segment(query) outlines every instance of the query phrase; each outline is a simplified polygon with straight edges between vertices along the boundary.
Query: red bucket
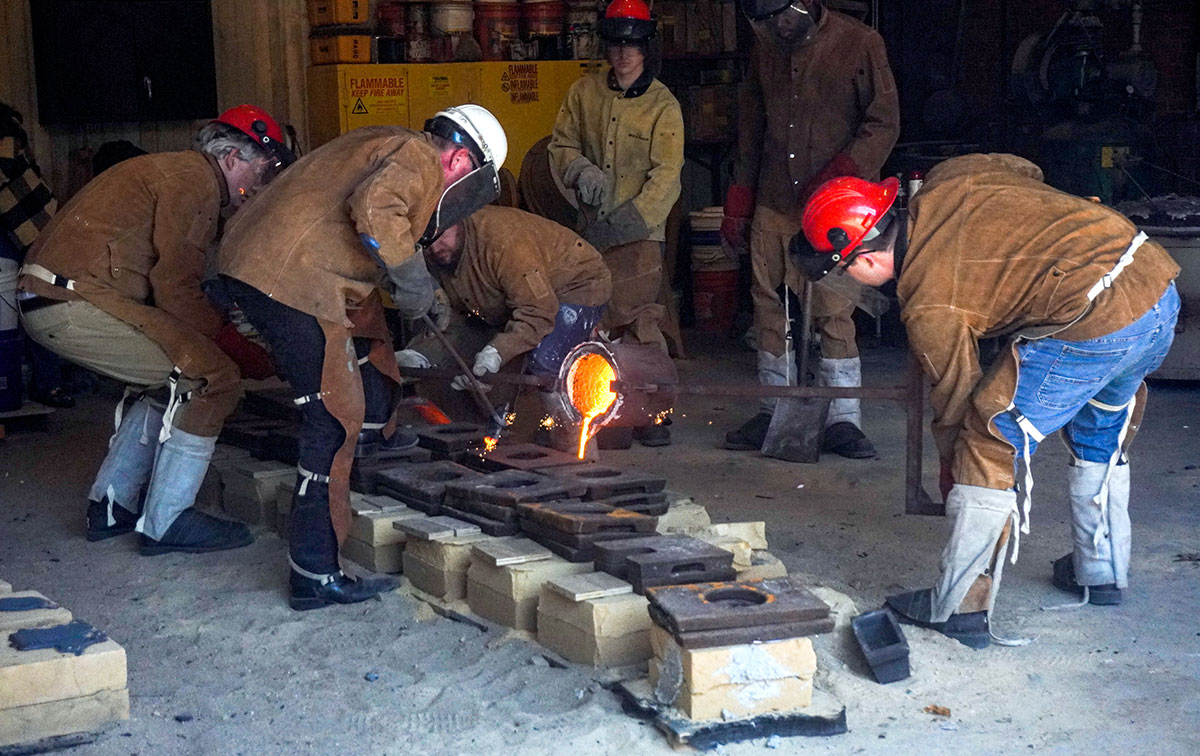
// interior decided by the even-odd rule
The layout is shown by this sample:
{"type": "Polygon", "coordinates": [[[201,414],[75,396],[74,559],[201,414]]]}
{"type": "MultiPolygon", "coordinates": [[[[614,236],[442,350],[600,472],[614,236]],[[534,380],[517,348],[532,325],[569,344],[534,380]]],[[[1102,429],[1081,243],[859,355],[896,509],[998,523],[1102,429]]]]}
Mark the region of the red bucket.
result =
{"type": "Polygon", "coordinates": [[[565,15],[565,3],[560,0],[525,0],[522,4],[522,16],[526,34],[530,36],[555,36],[563,32],[565,15]]]}
{"type": "Polygon", "coordinates": [[[693,300],[696,325],[700,330],[712,332],[724,332],[732,330],[736,308],[737,270],[722,270],[718,271],[693,271],[693,300]]]}
{"type": "Polygon", "coordinates": [[[484,60],[508,60],[511,56],[511,43],[518,39],[521,14],[521,9],[516,0],[509,2],[480,2],[475,4],[475,36],[482,50],[484,60]]]}

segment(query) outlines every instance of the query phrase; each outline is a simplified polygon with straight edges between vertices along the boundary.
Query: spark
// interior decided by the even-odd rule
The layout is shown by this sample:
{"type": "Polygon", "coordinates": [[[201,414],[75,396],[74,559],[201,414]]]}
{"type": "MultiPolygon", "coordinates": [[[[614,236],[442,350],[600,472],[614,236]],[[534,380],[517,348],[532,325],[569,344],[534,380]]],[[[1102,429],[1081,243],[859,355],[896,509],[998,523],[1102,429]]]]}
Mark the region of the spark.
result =
{"type": "Polygon", "coordinates": [[[540,426],[545,429],[552,429],[555,425],[555,421],[553,417],[547,414],[540,422],[540,426]]]}
{"type": "Polygon", "coordinates": [[[511,412],[506,415],[505,420],[506,426],[511,426],[515,423],[516,417],[516,412],[511,412]]]}
{"type": "Polygon", "coordinates": [[[498,443],[498,439],[493,437],[485,437],[484,442],[485,446],[482,454],[486,454],[492,452],[496,447],[498,443]]]}

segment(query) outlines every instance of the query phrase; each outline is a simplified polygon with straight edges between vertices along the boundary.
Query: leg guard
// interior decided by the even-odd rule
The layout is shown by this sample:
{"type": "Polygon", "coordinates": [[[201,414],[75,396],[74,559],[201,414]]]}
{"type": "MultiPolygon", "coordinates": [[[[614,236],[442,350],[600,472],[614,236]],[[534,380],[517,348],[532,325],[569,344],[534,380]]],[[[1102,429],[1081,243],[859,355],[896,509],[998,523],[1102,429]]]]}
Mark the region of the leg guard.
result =
{"type": "Polygon", "coordinates": [[[168,439],[159,446],[142,516],[137,525],[136,530],[151,539],[161,540],[180,513],[192,506],[196,495],[202,483],[216,444],[216,437],[205,437],[197,436],[175,428],[168,439]]]}
{"type": "MultiPolygon", "coordinates": [[[[766,350],[758,350],[757,355],[758,374],[761,386],[791,386],[797,384],[797,371],[794,353],[787,349],[782,355],[777,356],[766,350]]],[[[777,402],[777,398],[765,398],[760,401],[760,412],[768,414],[773,413],[777,402]]]]}
{"type": "Polygon", "coordinates": [[[109,449],[88,496],[89,500],[98,502],[107,500],[109,526],[115,523],[111,509],[115,503],[134,515],[138,513],[138,497],[151,478],[163,416],[162,410],[154,407],[147,398],[139,398],[122,418],[119,428],[111,439],[109,449]]]}
{"type": "MultiPolygon", "coordinates": [[[[829,387],[861,387],[861,360],[857,357],[838,359],[821,358],[819,365],[819,385],[829,387]]],[[[840,422],[848,422],[861,428],[861,419],[860,400],[847,398],[832,399],[826,425],[827,427],[840,422]]]]}
{"type": "Polygon", "coordinates": [[[303,493],[299,493],[300,485],[294,497],[290,518],[289,549],[289,558],[292,564],[305,572],[322,575],[337,572],[339,568],[337,539],[333,529],[329,501],[329,483],[316,480],[307,480],[303,493]]]}
{"type": "Polygon", "coordinates": [[[947,517],[953,518],[951,535],[941,557],[941,576],[933,590],[929,621],[942,623],[955,613],[978,577],[992,573],[992,585],[987,607],[990,612],[999,585],[1004,554],[996,554],[996,547],[1002,536],[1006,525],[1017,515],[1017,497],[1015,491],[991,489],[958,484],[952,488],[946,504],[947,517]]]}
{"type": "Polygon", "coordinates": [[[1131,544],[1131,528],[1128,508],[1130,481],[1130,466],[1126,464],[1116,465],[1108,477],[1107,496],[1107,523],[1105,519],[1105,509],[1099,501],[1109,467],[1107,463],[1090,462],[1076,459],[1070,469],[1068,479],[1072,518],[1072,529],[1074,545],[1073,560],[1076,582],[1082,586],[1115,585],[1119,588],[1126,588],[1131,544]]]}

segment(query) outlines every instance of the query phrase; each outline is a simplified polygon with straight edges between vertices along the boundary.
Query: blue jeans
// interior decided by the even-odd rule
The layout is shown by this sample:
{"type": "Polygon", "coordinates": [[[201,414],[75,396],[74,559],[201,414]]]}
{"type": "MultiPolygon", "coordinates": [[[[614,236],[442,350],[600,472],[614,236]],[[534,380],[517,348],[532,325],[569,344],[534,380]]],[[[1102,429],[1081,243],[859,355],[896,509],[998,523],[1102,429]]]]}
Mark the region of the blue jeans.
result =
{"type": "MultiPolygon", "coordinates": [[[[1145,377],[1159,367],[1171,346],[1180,306],[1180,299],[1173,281],[1157,303],[1138,320],[1126,327],[1102,337],[1084,341],[1069,341],[1049,338],[1019,343],[1018,384],[1013,404],[1044,437],[1063,428],[1068,445],[1076,458],[1092,462],[1107,463],[1116,450],[1127,413],[1125,409],[1145,377]]],[[[1018,460],[1024,447],[1024,436],[1012,414],[1002,413],[993,420],[1004,436],[1018,451],[1018,460]]],[[[1030,455],[1036,449],[1036,441],[1030,437],[1030,455]]]]}

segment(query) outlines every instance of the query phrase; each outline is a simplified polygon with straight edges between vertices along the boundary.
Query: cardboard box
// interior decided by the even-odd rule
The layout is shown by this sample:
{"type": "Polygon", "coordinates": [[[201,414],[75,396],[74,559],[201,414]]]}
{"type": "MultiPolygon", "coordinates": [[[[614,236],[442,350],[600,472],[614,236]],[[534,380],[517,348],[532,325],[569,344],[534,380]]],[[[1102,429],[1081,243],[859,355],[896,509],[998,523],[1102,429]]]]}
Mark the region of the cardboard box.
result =
{"type": "MultiPolygon", "coordinates": [[[[7,643],[7,634],[23,628],[36,628],[52,626],[67,623],[72,620],[72,613],[64,608],[59,607],[51,609],[35,609],[24,611],[0,611],[0,643],[7,643]]],[[[0,591],[5,599],[20,598],[33,598],[46,599],[43,595],[35,591],[25,591],[13,593],[7,593],[0,591]]]]}
{"type": "Polygon", "coordinates": [[[337,35],[333,36],[310,38],[310,59],[312,65],[323,65],[343,63],[371,63],[371,37],[366,35],[337,35]]]}
{"type": "Polygon", "coordinates": [[[0,747],[37,741],[46,738],[96,730],[107,723],[129,719],[129,698],[127,689],[114,690],[102,690],[91,695],[10,708],[0,710],[0,747]]]}
{"type": "Polygon", "coordinates": [[[308,0],[308,14],[310,25],[314,27],[341,24],[360,24],[369,23],[370,4],[368,0],[308,0]]]}
{"type": "Polygon", "coordinates": [[[644,663],[652,656],[650,641],[651,622],[646,598],[632,593],[574,602],[545,585],[537,607],[538,642],[571,661],[596,667],[623,666],[644,663]]]}
{"type": "Polygon", "coordinates": [[[812,699],[812,680],[816,670],[816,660],[811,638],[805,637],[749,644],[698,649],[682,649],[666,630],[654,625],[649,633],[654,656],[649,665],[649,681],[658,699],[675,706],[690,718],[700,720],[755,716],[769,712],[798,710],[809,705],[812,699]]]}

